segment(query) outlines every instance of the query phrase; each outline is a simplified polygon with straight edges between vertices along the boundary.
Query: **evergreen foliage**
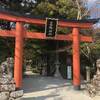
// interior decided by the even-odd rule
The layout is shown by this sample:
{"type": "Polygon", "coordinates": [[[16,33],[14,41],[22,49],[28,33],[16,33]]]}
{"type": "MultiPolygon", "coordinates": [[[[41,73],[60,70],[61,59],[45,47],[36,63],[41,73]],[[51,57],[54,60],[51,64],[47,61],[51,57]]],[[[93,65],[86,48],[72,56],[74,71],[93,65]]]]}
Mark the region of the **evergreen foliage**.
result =
{"type": "MultiPolygon", "coordinates": [[[[78,8],[76,2],[76,0],[1,0],[0,3],[0,9],[3,9],[16,12],[23,14],[30,15],[44,16],[51,17],[59,17],[67,19],[77,19],[78,8]]],[[[52,55],[52,51],[56,50],[57,49],[64,47],[67,45],[72,44],[65,41],[61,42],[48,40],[29,40],[25,39],[24,50],[24,58],[25,60],[29,60],[31,59],[33,60],[33,64],[36,59],[39,59],[37,60],[38,62],[45,61],[48,57],[48,60],[52,59],[52,61],[46,61],[49,62],[54,63],[56,58],[55,59],[56,53],[55,51],[52,55]],[[58,43],[59,45],[59,47],[57,48],[56,44],[58,43]]],[[[86,62],[88,61],[89,66],[91,66],[91,64],[95,63],[95,61],[100,53],[100,43],[98,42],[89,44],[85,43],[86,44],[82,43],[81,46],[81,47],[83,51],[81,51],[82,57],[82,63],[87,64],[86,62]],[[91,49],[90,52],[88,52],[87,47],[87,46],[91,49]],[[87,58],[87,53],[89,53],[87,58]],[[84,59],[87,59],[87,61],[86,60],[84,59]]],[[[3,57],[4,58],[9,55],[12,56],[14,56],[14,40],[10,38],[1,38],[0,41],[0,50],[2,50],[2,54],[0,51],[0,61],[3,61],[3,57]]],[[[28,30],[31,31],[37,30],[38,31],[44,32],[44,27],[39,27],[35,25],[29,25],[28,30]]],[[[65,34],[69,33],[71,29],[63,28],[64,29],[60,28],[58,29],[58,33],[65,34]]],[[[82,12],[83,14],[86,9],[87,11],[87,9],[84,3],[80,0],[79,4],[81,5],[82,12]]],[[[62,61],[64,61],[65,60],[60,61],[65,64],[63,65],[66,66],[66,63],[62,61]]],[[[62,56],[65,58],[66,58],[66,52],[65,50],[65,55],[62,56]]],[[[82,18],[86,18],[90,15],[86,15],[85,17],[82,18]]],[[[70,54],[72,53],[70,49],[70,54]]],[[[82,33],[84,32],[82,29],[82,33]]],[[[51,63],[51,65],[49,64],[51,67],[52,65],[51,63]]],[[[0,28],[4,29],[1,27],[0,27],[0,28]]],[[[61,54],[59,53],[58,53],[59,55],[61,54]]],[[[86,30],[85,33],[87,32],[86,30]]],[[[88,32],[90,32],[89,30],[88,32]]],[[[99,32],[100,34],[100,31],[99,32]]]]}

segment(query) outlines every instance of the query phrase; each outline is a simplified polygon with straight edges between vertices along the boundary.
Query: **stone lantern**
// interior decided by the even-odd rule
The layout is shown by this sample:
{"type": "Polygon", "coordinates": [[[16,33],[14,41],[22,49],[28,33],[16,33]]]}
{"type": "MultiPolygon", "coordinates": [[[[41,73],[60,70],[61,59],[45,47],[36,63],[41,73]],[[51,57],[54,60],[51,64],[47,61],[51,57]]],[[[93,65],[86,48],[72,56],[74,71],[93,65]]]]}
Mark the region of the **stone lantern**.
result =
{"type": "Polygon", "coordinates": [[[55,63],[56,70],[54,76],[57,77],[61,78],[61,75],[59,71],[60,63],[58,59],[55,63]]]}
{"type": "Polygon", "coordinates": [[[100,59],[98,59],[96,63],[97,69],[97,75],[100,75],[100,59]]]}

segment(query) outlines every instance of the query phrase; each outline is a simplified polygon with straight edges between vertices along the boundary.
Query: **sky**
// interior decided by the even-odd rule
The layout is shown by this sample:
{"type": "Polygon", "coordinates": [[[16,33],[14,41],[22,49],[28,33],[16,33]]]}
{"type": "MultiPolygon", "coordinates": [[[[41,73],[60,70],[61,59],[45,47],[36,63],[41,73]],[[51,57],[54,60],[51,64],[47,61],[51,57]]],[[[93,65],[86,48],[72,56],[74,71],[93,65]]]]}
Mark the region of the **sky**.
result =
{"type": "Polygon", "coordinates": [[[89,2],[93,2],[97,0],[88,0],[89,2]]]}
{"type": "MultiPolygon", "coordinates": [[[[93,5],[95,1],[100,1],[98,0],[88,0],[88,6],[90,9],[93,5]]],[[[96,27],[100,28],[100,20],[99,23],[95,25],[96,27]]]]}
{"type": "Polygon", "coordinates": [[[88,0],[88,6],[89,8],[93,5],[95,1],[99,1],[97,0],[88,0]]]}
{"type": "Polygon", "coordinates": [[[88,0],[89,3],[93,3],[94,2],[99,0],[88,0]]]}

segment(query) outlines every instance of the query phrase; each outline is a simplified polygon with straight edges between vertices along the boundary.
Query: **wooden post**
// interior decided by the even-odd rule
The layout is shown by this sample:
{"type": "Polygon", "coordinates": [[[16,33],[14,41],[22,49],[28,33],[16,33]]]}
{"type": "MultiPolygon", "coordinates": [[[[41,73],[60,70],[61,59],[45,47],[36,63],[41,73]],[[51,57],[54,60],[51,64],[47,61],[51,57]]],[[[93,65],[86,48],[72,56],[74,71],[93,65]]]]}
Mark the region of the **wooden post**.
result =
{"type": "Polygon", "coordinates": [[[73,37],[73,84],[75,89],[78,90],[80,89],[80,42],[79,29],[77,28],[73,28],[73,33],[72,31],[73,37]]]}
{"type": "Polygon", "coordinates": [[[22,85],[22,66],[23,58],[22,60],[23,52],[23,26],[21,22],[16,22],[16,32],[15,45],[15,57],[14,70],[14,77],[16,85],[16,88],[20,88],[22,85]]]}

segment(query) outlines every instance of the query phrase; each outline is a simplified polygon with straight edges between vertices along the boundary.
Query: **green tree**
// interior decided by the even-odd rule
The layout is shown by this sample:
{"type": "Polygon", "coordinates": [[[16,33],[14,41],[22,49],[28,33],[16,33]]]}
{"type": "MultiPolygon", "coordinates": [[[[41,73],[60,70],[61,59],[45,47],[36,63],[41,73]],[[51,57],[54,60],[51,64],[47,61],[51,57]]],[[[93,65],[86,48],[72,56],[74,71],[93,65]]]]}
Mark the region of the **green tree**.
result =
{"type": "MultiPolygon", "coordinates": [[[[1,1],[0,2],[0,8],[7,9],[12,11],[17,12],[21,14],[25,14],[41,16],[52,17],[64,19],[76,19],[87,18],[88,14],[85,14],[84,18],[82,14],[86,12],[86,7],[84,2],[82,1],[84,0],[3,0],[1,1]]],[[[49,51],[49,52],[53,50],[56,50],[56,46],[54,46],[58,43],[55,41],[49,41],[51,40],[47,41],[48,40],[42,41],[35,40],[31,40],[27,42],[26,42],[24,47],[25,49],[25,53],[24,57],[27,59],[34,59],[37,57],[35,56],[40,56],[41,54],[46,52],[49,51]]],[[[35,30],[42,31],[44,32],[43,28],[45,27],[40,28],[35,25],[29,25],[29,31],[35,30]]],[[[65,34],[69,31],[70,31],[69,29],[67,30],[66,28],[64,29],[58,29],[58,34],[60,30],[61,33],[65,33],[65,34]]],[[[67,42],[59,42],[59,46],[60,48],[66,46],[67,42]]],[[[52,55],[49,53],[47,53],[48,56],[52,55]]],[[[53,54],[56,55],[56,52],[53,54]]],[[[9,48],[11,47],[10,45],[9,48]]],[[[6,44],[6,41],[5,42],[6,44]]]]}

